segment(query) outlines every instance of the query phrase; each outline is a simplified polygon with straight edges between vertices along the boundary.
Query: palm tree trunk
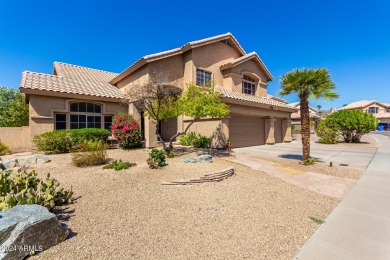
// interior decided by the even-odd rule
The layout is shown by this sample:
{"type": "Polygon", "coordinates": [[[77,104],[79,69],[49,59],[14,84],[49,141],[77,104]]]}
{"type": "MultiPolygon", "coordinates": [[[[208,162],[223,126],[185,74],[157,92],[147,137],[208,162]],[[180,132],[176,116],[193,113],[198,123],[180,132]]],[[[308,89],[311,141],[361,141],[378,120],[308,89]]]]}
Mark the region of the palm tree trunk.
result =
{"type": "Polygon", "coordinates": [[[301,121],[301,125],[302,145],[302,154],[303,152],[302,160],[306,160],[310,158],[310,116],[309,112],[308,95],[300,95],[300,105],[301,121]]]}

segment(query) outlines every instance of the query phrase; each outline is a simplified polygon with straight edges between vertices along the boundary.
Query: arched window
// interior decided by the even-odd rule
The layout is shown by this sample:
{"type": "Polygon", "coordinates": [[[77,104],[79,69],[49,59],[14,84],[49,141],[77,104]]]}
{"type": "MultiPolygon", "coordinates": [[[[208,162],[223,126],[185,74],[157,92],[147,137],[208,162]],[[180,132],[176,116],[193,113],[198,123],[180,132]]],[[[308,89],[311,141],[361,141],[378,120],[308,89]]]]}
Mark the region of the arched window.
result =
{"type": "Polygon", "coordinates": [[[66,129],[95,128],[103,128],[109,130],[112,123],[113,114],[103,114],[103,106],[99,104],[87,102],[70,102],[70,108],[68,112],[63,112],[55,113],[55,130],[66,129]]]}
{"type": "Polygon", "coordinates": [[[75,103],[70,103],[70,129],[93,128],[102,128],[102,106],[98,104],[86,102],[79,102],[75,103]]]}
{"type": "Polygon", "coordinates": [[[256,91],[256,80],[248,76],[244,75],[242,82],[242,93],[245,94],[255,95],[256,91]]]}

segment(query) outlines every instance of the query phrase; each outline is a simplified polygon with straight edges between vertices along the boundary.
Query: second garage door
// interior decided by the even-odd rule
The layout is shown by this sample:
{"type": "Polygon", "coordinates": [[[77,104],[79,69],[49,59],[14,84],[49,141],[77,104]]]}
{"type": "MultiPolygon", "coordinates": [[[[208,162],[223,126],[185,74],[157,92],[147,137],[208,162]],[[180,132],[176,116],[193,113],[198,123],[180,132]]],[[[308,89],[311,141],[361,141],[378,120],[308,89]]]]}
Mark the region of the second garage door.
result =
{"type": "Polygon", "coordinates": [[[265,119],[260,117],[233,116],[229,119],[229,135],[233,148],[249,146],[261,145],[265,144],[265,119]]]}

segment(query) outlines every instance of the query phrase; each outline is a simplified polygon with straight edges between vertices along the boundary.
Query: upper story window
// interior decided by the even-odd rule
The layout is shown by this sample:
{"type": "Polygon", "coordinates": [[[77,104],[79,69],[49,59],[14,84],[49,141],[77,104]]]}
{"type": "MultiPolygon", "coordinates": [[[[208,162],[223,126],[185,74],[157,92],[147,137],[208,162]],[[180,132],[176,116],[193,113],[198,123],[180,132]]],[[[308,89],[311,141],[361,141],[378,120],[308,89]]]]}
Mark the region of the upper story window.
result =
{"type": "Polygon", "coordinates": [[[390,114],[390,108],[386,108],[386,112],[389,112],[390,114]]]}
{"type": "Polygon", "coordinates": [[[377,114],[378,112],[378,107],[370,107],[369,106],[368,113],[373,114],[377,114]]]}
{"type": "Polygon", "coordinates": [[[244,76],[242,82],[242,93],[245,94],[255,95],[256,91],[256,86],[255,82],[257,82],[252,78],[248,76],[244,76]]]}
{"type": "Polygon", "coordinates": [[[212,80],[211,75],[212,77],[212,73],[202,70],[198,69],[196,71],[196,85],[199,86],[204,86],[212,80]]]}

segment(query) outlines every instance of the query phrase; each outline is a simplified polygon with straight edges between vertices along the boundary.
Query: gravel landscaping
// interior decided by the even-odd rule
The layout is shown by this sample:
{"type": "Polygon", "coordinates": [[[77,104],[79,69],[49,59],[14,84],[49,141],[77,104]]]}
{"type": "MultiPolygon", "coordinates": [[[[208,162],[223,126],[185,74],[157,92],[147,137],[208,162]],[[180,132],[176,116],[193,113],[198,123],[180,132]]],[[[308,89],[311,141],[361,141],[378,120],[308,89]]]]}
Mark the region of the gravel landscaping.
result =
{"type": "Polygon", "coordinates": [[[31,258],[33,259],[102,259],[128,258],[141,259],[196,259],[202,258],[225,259],[241,258],[260,259],[291,259],[319,226],[311,218],[324,220],[338,202],[338,199],[329,197],[289,184],[263,173],[223,159],[213,158],[214,163],[181,163],[182,157],[167,159],[168,165],[158,170],[149,169],[145,161],[148,156],[147,150],[140,149],[131,151],[109,150],[110,158],[126,160],[138,165],[122,171],[104,170],[100,167],[76,168],[71,163],[70,154],[50,155],[52,162],[31,166],[43,176],[48,172],[65,187],[72,186],[78,201],[74,204],[60,208],[56,212],[60,218],[67,222],[73,233],[71,237],[60,244],[31,258]],[[181,186],[163,186],[161,182],[198,177],[207,173],[225,169],[232,166],[236,169],[234,175],[220,182],[181,186]]]}

